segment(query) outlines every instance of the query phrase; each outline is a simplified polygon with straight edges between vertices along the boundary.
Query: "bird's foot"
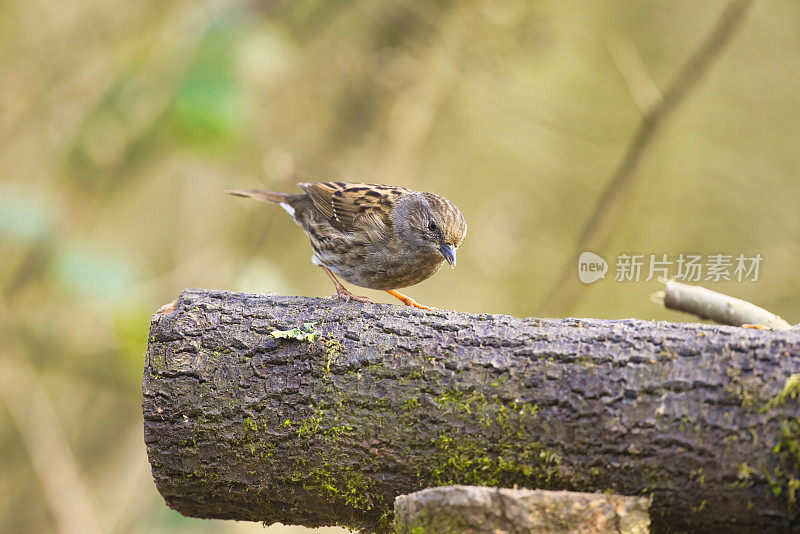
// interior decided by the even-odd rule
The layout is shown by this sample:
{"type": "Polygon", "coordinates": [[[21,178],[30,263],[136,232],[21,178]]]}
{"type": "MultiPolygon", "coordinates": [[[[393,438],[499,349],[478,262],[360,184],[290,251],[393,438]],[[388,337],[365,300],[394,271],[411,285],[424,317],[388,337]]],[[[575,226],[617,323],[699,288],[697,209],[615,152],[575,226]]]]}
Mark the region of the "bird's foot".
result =
{"type": "Polygon", "coordinates": [[[372,301],[366,297],[356,295],[347,290],[338,280],[330,269],[322,265],[321,266],[334,284],[337,292],[330,298],[337,298],[345,301],[346,302],[352,301],[366,303],[372,303],[372,301]]]}
{"type": "Polygon", "coordinates": [[[420,309],[431,311],[438,311],[438,308],[426,306],[418,303],[412,298],[408,296],[398,292],[394,290],[386,290],[387,293],[393,296],[402,302],[406,305],[420,309]]]}
{"type": "Polygon", "coordinates": [[[352,293],[342,286],[338,286],[336,295],[332,295],[332,298],[337,298],[345,301],[346,302],[352,301],[364,303],[373,303],[369,298],[363,296],[359,296],[352,293]]]}

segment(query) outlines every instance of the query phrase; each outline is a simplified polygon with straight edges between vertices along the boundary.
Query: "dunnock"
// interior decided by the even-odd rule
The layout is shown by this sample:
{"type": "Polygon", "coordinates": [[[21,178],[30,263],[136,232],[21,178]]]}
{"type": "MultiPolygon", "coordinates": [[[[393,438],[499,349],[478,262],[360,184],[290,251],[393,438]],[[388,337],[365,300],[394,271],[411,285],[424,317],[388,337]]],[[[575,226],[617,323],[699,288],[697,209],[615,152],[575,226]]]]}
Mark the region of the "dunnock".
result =
{"type": "Polygon", "coordinates": [[[455,269],[457,247],[461,245],[467,230],[465,218],[457,207],[445,198],[431,193],[419,192],[396,186],[338,182],[298,183],[305,192],[301,194],[290,194],[257,190],[230,190],[230,194],[278,204],[292,216],[310,238],[313,251],[312,262],[324,269],[335,285],[338,297],[348,301],[370,302],[368,298],[355,295],[344,288],[335,275],[357,286],[383,290],[410,306],[432,310],[395,290],[413,285],[431,277],[446,261],[455,269]]]}

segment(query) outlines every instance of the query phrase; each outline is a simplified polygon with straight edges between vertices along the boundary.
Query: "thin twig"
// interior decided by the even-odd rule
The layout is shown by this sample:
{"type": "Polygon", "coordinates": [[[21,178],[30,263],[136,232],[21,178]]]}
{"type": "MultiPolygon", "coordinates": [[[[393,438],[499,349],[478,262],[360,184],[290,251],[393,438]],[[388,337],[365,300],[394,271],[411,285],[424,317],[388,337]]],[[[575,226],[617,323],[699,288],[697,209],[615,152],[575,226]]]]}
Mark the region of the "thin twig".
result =
{"type": "Polygon", "coordinates": [[[654,141],[666,122],[723,52],[745,20],[756,0],[732,0],[706,38],[674,78],[659,104],[653,107],[643,118],[620,164],[595,205],[595,209],[586,223],[568,264],[563,269],[559,281],[543,302],[541,309],[553,314],[562,314],[573,308],[580,296],[580,283],[574,271],[578,256],[585,250],[601,252],[619,223],[633,180],[644,157],[652,149],[654,141]]]}
{"type": "Polygon", "coordinates": [[[699,286],[685,284],[669,280],[665,282],[665,291],[654,295],[658,300],[662,300],[666,308],[688,313],[722,324],[734,326],[759,325],[774,330],[789,330],[792,326],[779,316],[774,314],[747,301],[733,297],[699,286]]]}
{"type": "Polygon", "coordinates": [[[661,104],[663,97],[660,91],[648,73],[643,60],[631,40],[626,38],[614,35],[609,38],[607,44],[610,55],[627,87],[631,97],[643,116],[650,114],[652,109],[661,104]]]}

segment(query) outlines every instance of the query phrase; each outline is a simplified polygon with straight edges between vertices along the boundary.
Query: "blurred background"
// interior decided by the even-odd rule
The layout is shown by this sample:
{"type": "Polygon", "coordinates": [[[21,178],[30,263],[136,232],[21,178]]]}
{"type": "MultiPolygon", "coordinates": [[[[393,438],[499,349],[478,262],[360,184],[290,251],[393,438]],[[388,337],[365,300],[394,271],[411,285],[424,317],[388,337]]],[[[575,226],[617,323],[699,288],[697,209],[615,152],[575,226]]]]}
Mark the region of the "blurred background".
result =
{"type": "MultiPolygon", "coordinates": [[[[609,275],[592,285],[573,284],[575,296],[558,309],[547,304],[564,280],[578,277],[574,257],[583,230],[645,116],[711,30],[727,4],[717,0],[444,1],[278,0],[263,2],[212,0],[0,0],[0,532],[304,532],[254,524],[186,519],[167,509],[154,487],[144,451],[140,405],[143,356],[151,313],[190,286],[323,297],[334,290],[322,271],[310,263],[311,248],[301,230],[277,207],[226,196],[225,188],[253,188],[294,191],[296,181],[337,180],[398,184],[445,195],[462,208],[470,228],[455,271],[448,269],[406,292],[422,303],[466,312],[694,321],[650,301],[659,282],[615,282],[613,265],[618,254],[762,254],[758,282],[704,282],[708,287],[751,300],[796,324],[800,317],[800,4],[795,0],[773,0],[756,4],[748,19],[658,133],[614,213],[615,225],[599,254],[609,262],[609,275]]],[[[359,293],[389,303],[379,292],[350,287],[359,293]]]]}

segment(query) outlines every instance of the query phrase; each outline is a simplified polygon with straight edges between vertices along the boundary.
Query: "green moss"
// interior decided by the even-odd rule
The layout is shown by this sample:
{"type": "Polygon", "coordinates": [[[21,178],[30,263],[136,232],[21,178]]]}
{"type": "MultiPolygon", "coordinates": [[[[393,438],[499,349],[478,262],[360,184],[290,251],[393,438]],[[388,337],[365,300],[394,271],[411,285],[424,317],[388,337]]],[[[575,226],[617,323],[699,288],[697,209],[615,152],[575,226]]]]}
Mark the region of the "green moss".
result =
{"type": "Polygon", "coordinates": [[[497,486],[509,480],[525,481],[537,487],[546,487],[561,481],[561,455],[535,441],[525,444],[520,451],[519,443],[505,443],[503,453],[487,452],[485,440],[449,436],[443,433],[430,444],[435,453],[431,459],[432,468],[430,474],[435,485],[465,484],[488,486],[497,486]]]}
{"type": "Polygon", "coordinates": [[[197,448],[196,437],[191,437],[193,438],[188,438],[180,442],[180,446],[184,449],[186,453],[193,455],[197,455],[197,448]]]}
{"type": "Polygon", "coordinates": [[[491,450],[486,450],[487,440],[484,436],[471,437],[455,433],[443,432],[431,440],[430,448],[433,452],[427,466],[421,466],[420,471],[427,469],[433,482],[438,485],[463,484],[494,486],[522,483],[536,487],[563,486],[564,479],[561,467],[562,458],[560,454],[544,445],[529,434],[527,426],[539,413],[539,407],[532,403],[504,399],[496,394],[488,396],[478,391],[465,391],[458,388],[453,388],[434,398],[434,405],[450,417],[465,424],[476,420],[481,427],[494,430],[491,450]]]}
{"type": "Polygon", "coordinates": [[[201,350],[201,354],[212,357],[215,359],[218,359],[226,355],[232,354],[233,350],[229,348],[221,347],[203,347],[201,350]]]}
{"type": "Polygon", "coordinates": [[[352,516],[345,521],[364,529],[364,517],[372,517],[371,528],[380,512],[386,512],[380,524],[386,527],[391,519],[392,498],[382,492],[386,489],[370,471],[371,465],[353,465],[350,451],[354,443],[372,443],[376,437],[392,442],[393,453],[400,462],[407,457],[415,458],[415,470],[421,482],[443,485],[461,483],[492,486],[514,486],[570,489],[580,485],[563,468],[561,452],[537,439],[547,429],[539,418],[540,406],[513,397],[519,388],[502,377],[486,377],[492,389],[479,391],[465,386],[453,386],[436,396],[426,393],[428,384],[419,379],[440,372],[442,363],[428,355],[420,353],[403,360],[384,358],[346,374],[330,373],[330,369],[345,349],[338,341],[324,340],[314,346],[320,363],[325,358],[325,374],[316,381],[312,398],[317,404],[304,412],[270,421],[269,410],[242,418],[236,435],[243,450],[266,462],[276,462],[274,436],[264,430],[279,428],[292,439],[301,441],[291,447],[301,453],[290,458],[281,457],[282,462],[290,462],[287,479],[322,496],[333,505],[350,507],[352,516]],[[351,381],[361,374],[375,385],[374,393],[360,391],[357,398],[350,398],[348,390],[340,388],[340,380],[351,381]],[[431,435],[430,427],[419,424],[422,411],[448,431],[431,435]],[[384,388],[381,380],[389,378],[393,389],[384,388]],[[370,410],[351,409],[369,403],[370,410]]]}
{"type": "Polygon", "coordinates": [[[674,351],[666,349],[663,349],[659,354],[659,358],[666,360],[673,360],[677,358],[678,354],[674,351]]]}
{"type": "Polygon", "coordinates": [[[372,510],[376,503],[372,500],[372,482],[361,472],[345,469],[340,466],[335,466],[328,463],[324,463],[307,472],[299,474],[299,480],[303,480],[303,488],[309,491],[314,491],[323,496],[333,497],[356,509],[366,511],[372,510]]]}
{"type": "Polygon", "coordinates": [[[338,341],[330,339],[326,339],[324,342],[324,346],[326,355],[326,368],[325,373],[326,375],[330,373],[330,367],[331,363],[335,362],[343,350],[343,346],[338,341]]]}
{"type": "Polygon", "coordinates": [[[502,399],[497,393],[488,397],[480,391],[464,392],[455,387],[434,398],[435,405],[446,413],[451,413],[461,417],[471,417],[476,416],[480,425],[486,428],[494,424],[498,424],[505,430],[509,429],[509,421],[512,415],[517,422],[523,419],[534,417],[539,413],[540,409],[536,404],[514,400],[508,401],[502,399]]]}
{"type": "Polygon", "coordinates": [[[690,479],[694,481],[701,486],[705,486],[705,475],[702,467],[695,470],[690,471],[690,479]]]}
{"type": "Polygon", "coordinates": [[[737,367],[728,367],[725,374],[729,377],[730,381],[725,387],[725,391],[729,394],[738,399],[741,407],[750,410],[761,408],[770,399],[765,399],[761,390],[762,383],[759,378],[752,376],[745,376],[741,369],[737,367]]]}
{"type": "Polygon", "coordinates": [[[269,426],[265,421],[262,430],[257,419],[247,416],[242,419],[240,426],[236,430],[232,441],[248,452],[251,456],[266,460],[272,458],[277,448],[275,444],[265,432],[269,430],[269,426]]]}
{"type": "Polygon", "coordinates": [[[589,369],[594,368],[597,364],[596,359],[590,355],[577,355],[574,360],[576,364],[581,366],[584,369],[589,369]]]}
{"type": "Polygon", "coordinates": [[[737,466],[737,479],[744,482],[748,482],[752,479],[753,469],[745,462],[743,462],[737,466]]]}
{"type": "Polygon", "coordinates": [[[408,397],[403,400],[402,406],[405,411],[412,411],[416,412],[419,407],[420,407],[420,403],[417,397],[413,396],[414,397],[408,397]]]}
{"type": "MultiPolygon", "coordinates": [[[[771,490],[775,496],[785,495],[790,505],[794,509],[800,496],[800,418],[787,414],[780,422],[780,428],[773,451],[777,458],[778,464],[771,472],[761,473],[766,476],[771,490]]],[[[783,389],[769,402],[763,407],[762,411],[778,409],[785,412],[784,406],[791,403],[792,413],[796,413],[798,397],[800,399],[800,374],[794,374],[787,378],[783,389]]]]}
{"type": "MultiPolygon", "coordinates": [[[[320,382],[321,390],[316,397],[320,402],[307,417],[287,423],[300,438],[308,441],[306,461],[297,461],[291,478],[299,482],[307,489],[361,511],[389,510],[382,521],[387,524],[391,518],[391,503],[373,487],[374,483],[364,466],[351,466],[347,459],[344,445],[350,446],[357,437],[355,428],[346,420],[335,420],[343,415],[339,408],[333,410],[328,407],[348,402],[332,380],[320,382]]],[[[487,456],[481,449],[486,440],[472,440],[452,439],[444,435],[428,456],[424,455],[420,471],[434,474],[435,479],[442,483],[468,482],[478,484],[496,484],[509,473],[524,476],[536,470],[527,463],[534,463],[534,454],[530,453],[521,464],[512,454],[495,454],[487,456]]],[[[385,406],[386,410],[378,410],[378,416],[365,429],[362,420],[358,425],[359,431],[367,435],[373,434],[376,426],[382,428],[384,432],[403,432],[417,423],[422,400],[420,391],[413,381],[422,377],[422,367],[415,368],[411,362],[399,369],[381,361],[368,366],[367,370],[375,379],[386,376],[411,378],[404,383],[408,390],[394,397],[402,408],[399,421],[390,398],[375,398],[370,400],[373,406],[385,406]]],[[[503,401],[454,389],[433,400],[433,412],[450,414],[455,418],[470,418],[479,414],[488,420],[508,421],[512,409],[529,416],[537,411],[535,406],[503,401]]],[[[400,452],[405,447],[426,447],[412,438],[399,442],[400,452]]],[[[535,463],[542,464],[541,451],[536,450],[535,463]]],[[[340,350],[337,346],[328,345],[334,352],[340,350]]],[[[549,451],[543,456],[554,457],[549,451]]]]}
{"type": "Polygon", "coordinates": [[[793,374],[787,378],[783,389],[769,405],[777,407],[784,405],[786,401],[790,399],[795,400],[800,396],[800,374],[793,374]]]}
{"type": "Polygon", "coordinates": [[[176,473],[171,475],[171,478],[177,480],[181,479],[187,482],[193,482],[198,480],[204,483],[211,482],[215,483],[221,481],[220,477],[217,473],[209,471],[197,472],[196,470],[191,472],[184,472],[180,474],[176,473]]]}
{"type": "Polygon", "coordinates": [[[699,505],[693,506],[691,507],[691,511],[694,513],[699,513],[703,512],[706,508],[708,503],[704,498],[699,505]]]}
{"type": "Polygon", "coordinates": [[[163,342],[148,342],[148,359],[150,371],[154,376],[159,376],[166,369],[166,348],[163,342]]]}
{"type": "Polygon", "coordinates": [[[305,419],[300,422],[297,431],[297,435],[302,438],[307,437],[311,437],[316,436],[319,430],[319,424],[321,421],[321,416],[317,417],[313,417],[309,419],[305,419]]]}
{"type": "MultiPolygon", "coordinates": [[[[327,404],[321,403],[313,408],[309,416],[293,422],[287,419],[282,426],[294,429],[296,436],[306,442],[308,446],[300,449],[306,451],[306,457],[295,459],[295,466],[289,478],[294,482],[298,482],[308,491],[314,492],[321,496],[343,504],[361,512],[372,510],[377,506],[381,509],[390,509],[389,503],[376,501],[375,492],[372,488],[373,483],[360,467],[351,467],[346,460],[345,445],[353,443],[354,427],[348,423],[335,420],[336,412],[329,410],[327,404]]],[[[333,389],[328,385],[327,393],[332,393],[333,389]]]]}

